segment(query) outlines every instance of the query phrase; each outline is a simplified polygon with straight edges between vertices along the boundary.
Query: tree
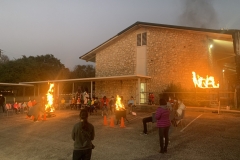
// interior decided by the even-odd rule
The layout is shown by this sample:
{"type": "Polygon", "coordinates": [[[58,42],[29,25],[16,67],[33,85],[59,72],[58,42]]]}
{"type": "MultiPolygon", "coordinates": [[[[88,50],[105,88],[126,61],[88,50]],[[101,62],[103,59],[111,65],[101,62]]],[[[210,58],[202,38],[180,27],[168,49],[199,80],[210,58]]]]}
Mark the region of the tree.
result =
{"type": "MultiPolygon", "coordinates": [[[[92,65],[77,65],[73,68],[75,69],[71,72],[70,77],[71,79],[82,78],[86,78],[95,77],[95,67],[92,65]]],[[[75,89],[79,90],[79,88],[82,92],[85,91],[89,91],[90,87],[91,84],[88,82],[83,82],[79,83],[75,83],[77,84],[74,86],[78,87],[75,89]]]]}
{"type": "Polygon", "coordinates": [[[26,57],[25,55],[20,58],[15,60],[11,60],[0,65],[0,71],[1,75],[0,78],[0,82],[9,83],[29,82],[30,81],[43,81],[61,79],[65,79],[69,78],[70,73],[69,69],[64,66],[60,61],[60,60],[56,58],[52,55],[51,54],[47,54],[47,55],[36,56],[36,57],[32,56],[26,57]]]}
{"type": "Polygon", "coordinates": [[[9,61],[9,59],[7,55],[1,54],[0,57],[0,64],[5,63],[9,61]]]}
{"type": "Polygon", "coordinates": [[[93,65],[77,65],[73,68],[75,69],[73,70],[70,77],[73,78],[84,78],[95,77],[95,67],[94,69],[93,65]]]}

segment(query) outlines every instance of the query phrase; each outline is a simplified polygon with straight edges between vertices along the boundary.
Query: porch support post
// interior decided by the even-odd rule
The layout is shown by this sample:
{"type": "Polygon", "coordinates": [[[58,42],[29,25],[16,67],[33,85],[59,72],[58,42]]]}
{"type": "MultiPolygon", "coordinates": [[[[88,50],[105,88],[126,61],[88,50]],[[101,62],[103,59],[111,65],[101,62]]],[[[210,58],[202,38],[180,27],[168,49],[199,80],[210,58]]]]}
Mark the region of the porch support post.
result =
{"type": "Polygon", "coordinates": [[[91,81],[91,98],[92,98],[93,86],[93,81],[91,81]]]}
{"type": "Polygon", "coordinates": [[[59,98],[59,92],[60,94],[59,89],[59,83],[57,83],[57,95],[59,98]]]}
{"type": "Polygon", "coordinates": [[[34,86],[34,96],[33,94],[35,100],[35,84],[34,86]]]}
{"type": "Polygon", "coordinates": [[[137,89],[138,95],[137,99],[138,101],[138,105],[140,105],[140,78],[138,78],[137,85],[137,89]]]}
{"type": "Polygon", "coordinates": [[[25,100],[25,87],[23,87],[23,103],[25,100]]]}
{"type": "Polygon", "coordinates": [[[39,96],[39,91],[40,93],[39,88],[40,84],[37,84],[37,88],[38,92],[37,96],[39,96]]]}
{"type": "Polygon", "coordinates": [[[73,81],[72,88],[72,96],[74,93],[74,83],[73,81]]]}

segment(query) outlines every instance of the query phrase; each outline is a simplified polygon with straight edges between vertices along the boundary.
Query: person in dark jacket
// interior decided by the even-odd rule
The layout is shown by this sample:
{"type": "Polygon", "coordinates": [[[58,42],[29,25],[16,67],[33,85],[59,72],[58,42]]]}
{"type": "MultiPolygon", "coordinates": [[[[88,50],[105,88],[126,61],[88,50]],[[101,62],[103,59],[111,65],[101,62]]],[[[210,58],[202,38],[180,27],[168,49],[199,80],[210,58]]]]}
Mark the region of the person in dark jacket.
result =
{"type": "Polygon", "coordinates": [[[41,105],[39,104],[37,104],[35,105],[30,108],[29,107],[29,112],[27,113],[28,117],[29,117],[33,116],[34,118],[34,122],[38,122],[38,117],[39,117],[41,112],[45,112],[41,107],[41,105]]]}
{"type": "Polygon", "coordinates": [[[92,150],[94,147],[92,143],[93,138],[94,140],[95,135],[94,126],[90,123],[88,121],[88,113],[86,109],[82,109],[79,116],[81,121],[74,125],[72,132],[72,138],[74,142],[73,160],[90,160],[91,158],[92,150]]]}
{"type": "Polygon", "coordinates": [[[169,140],[169,134],[168,134],[171,123],[170,120],[170,112],[167,106],[167,103],[165,99],[160,99],[160,105],[157,110],[156,113],[155,117],[157,121],[157,126],[159,129],[159,133],[160,149],[160,153],[166,153],[167,151],[168,144],[169,140]],[[163,139],[163,138],[165,138],[165,143],[163,139]]]}
{"type": "Polygon", "coordinates": [[[4,104],[5,100],[4,96],[1,94],[0,95],[0,107],[2,107],[3,113],[5,112],[5,108],[4,104]]]}

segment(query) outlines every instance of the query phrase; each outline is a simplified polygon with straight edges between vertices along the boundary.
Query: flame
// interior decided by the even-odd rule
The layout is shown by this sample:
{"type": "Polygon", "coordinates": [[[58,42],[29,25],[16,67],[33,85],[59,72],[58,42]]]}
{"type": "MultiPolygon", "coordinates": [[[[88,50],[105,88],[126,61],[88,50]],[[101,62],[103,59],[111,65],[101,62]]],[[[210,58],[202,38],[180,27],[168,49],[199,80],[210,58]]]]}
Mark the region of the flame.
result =
{"type": "Polygon", "coordinates": [[[50,83],[50,85],[47,95],[46,93],[47,97],[48,104],[45,105],[45,110],[51,112],[52,112],[56,109],[53,107],[53,93],[54,89],[53,91],[54,84],[52,83],[50,83]]]}
{"type": "Polygon", "coordinates": [[[119,110],[117,111],[121,110],[125,110],[125,108],[123,104],[121,102],[121,98],[118,94],[116,98],[116,104],[115,102],[116,108],[116,110],[119,110]]]}
{"type": "Polygon", "coordinates": [[[192,77],[195,87],[198,86],[200,88],[219,88],[219,83],[217,84],[215,84],[215,81],[213,76],[208,77],[208,76],[207,74],[206,78],[200,77],[199,75],[195,75],[197,74],[193,71],[192,73],[193,77],[193,79],[192,77]]]}

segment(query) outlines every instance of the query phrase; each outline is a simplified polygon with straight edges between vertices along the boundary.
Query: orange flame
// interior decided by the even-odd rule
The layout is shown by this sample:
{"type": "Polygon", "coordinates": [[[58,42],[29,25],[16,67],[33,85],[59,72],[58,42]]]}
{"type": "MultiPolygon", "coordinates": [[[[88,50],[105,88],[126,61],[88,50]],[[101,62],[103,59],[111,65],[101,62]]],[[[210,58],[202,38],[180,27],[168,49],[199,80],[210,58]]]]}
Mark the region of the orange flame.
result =
{"type": "Polygon", "coordinates": [[[116,110],[119,110],[117,111],[121,110],[125,110],[125,108],[123,104],[121,102],[121,98],[118,94],[116,98],[116,104],[115,102],[116,108],[116,110]]]}
{"type": "Polygon", "coordinates": [[[200,88],[219,88],[219,83],[217,84],[215,84],[215,81],[213,76],[208,77],[208,76],[207,74],[206,78],[200,77],[199,75],[195,75],[197,74],[193,71],[192,73],[193,77],[193,79],[192,77],[195,87],[198,86],[200,88]]]}
{"type": "Polygon", "coordinates": [[[53,107],[53,94],[52,94],[54,90],[53,91],[54,84],[50,83],[50,85],[47,95],[46,93],[47,97],[48,104],[45,105],[45,110],[51,112],[52,112],[56,109],[53,107]]]}

